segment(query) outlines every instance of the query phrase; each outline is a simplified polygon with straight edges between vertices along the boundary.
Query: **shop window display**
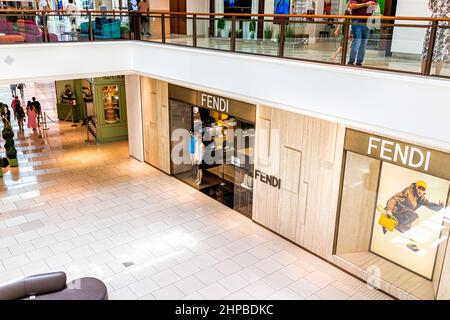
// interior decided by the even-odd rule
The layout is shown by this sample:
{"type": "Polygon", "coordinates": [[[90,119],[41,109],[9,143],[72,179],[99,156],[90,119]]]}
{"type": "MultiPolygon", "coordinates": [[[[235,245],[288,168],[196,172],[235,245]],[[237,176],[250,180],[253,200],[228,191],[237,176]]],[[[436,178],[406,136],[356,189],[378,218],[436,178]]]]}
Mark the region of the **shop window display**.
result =
{"type": "Polygon", "coordinates": [[[436,294],[435,290],[438,286],[450,229],[449,195],[450,187],[450,179],[447,170],[450,159],[449,155],[443,152],[348,129],[346,136],[343,175],[335,250],[336,255],[353,264],[363,268],[374,266],[380,269],[381,278],[395,282],[400,276],[407,277],[417,276],[423,278],[416,280],[422,288],[415,294],[422,298],[433,298],[436,294]]]}
{"type": "Polygon", "coordinates": [[[183,154],[177,152],[172,154],[172,173],[178,178],[220,202],[246,215],[251,217],[253,192],[252,181],[254,149],[254,124],[238,119],[230,114],[196,106],[170,99],[170,118],[172,137],[172,151],[180,144],[185,144],[185,150],[189,150],[189,164],[184,161],[174,161],[174,156],[182,158],[183,154]],[[173,134],[178,128],[190,133],[183,137],[174,137],[173,134]]]}
{"type": "Polygon", "coordinates": [[[104,109],[105,123],[110,124],[116,123],[120,121],[119,95],[119,91],[118,86],[114,85],[108,86],[103,86],[103,103],[104,109]]]}

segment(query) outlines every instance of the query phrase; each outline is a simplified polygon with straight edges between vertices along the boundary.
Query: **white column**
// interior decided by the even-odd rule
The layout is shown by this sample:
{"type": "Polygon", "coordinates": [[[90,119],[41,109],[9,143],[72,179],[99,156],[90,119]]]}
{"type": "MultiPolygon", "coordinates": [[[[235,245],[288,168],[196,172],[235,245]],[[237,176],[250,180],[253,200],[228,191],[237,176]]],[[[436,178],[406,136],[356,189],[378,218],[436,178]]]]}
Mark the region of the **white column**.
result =
{"type": "Polygon", "coordinates": [[[129,151],[129,155],[135,158],[140,161],[144,160],[143,134],[142,119],[141,101],[140,88],[140,77],[137,75],[125,75],[126,97],[127,110],[128,128],[128,135],[129,151]]]}

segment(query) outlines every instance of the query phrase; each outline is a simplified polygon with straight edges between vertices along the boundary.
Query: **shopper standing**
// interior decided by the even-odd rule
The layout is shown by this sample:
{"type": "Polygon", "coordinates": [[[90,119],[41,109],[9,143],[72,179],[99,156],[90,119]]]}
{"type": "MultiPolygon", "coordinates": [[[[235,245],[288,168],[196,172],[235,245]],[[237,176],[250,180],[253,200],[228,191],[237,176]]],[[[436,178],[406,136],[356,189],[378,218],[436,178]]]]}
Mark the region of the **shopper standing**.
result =
{"type": "Polygon", "coordinates": [[[10,84],[10,86],[11,94],[13,98],[15,97],[17,93],[16,94],[17,84],[10,84]]]}
{"type": "Polygon", "coordinates": [[[78,9],[76,5],[74,4],[74,0],[68,0],[68,3],[65,9],[66,13],[69,15],[69,19],[71,26],[71,31],[74,32],[76,31],[76,13],[78,9]]]}
{"type": "Polygon", "coordinates": [[[149,32],[149,18],[147,15],[149,12],[149,5],[147,1],[148,0],[142,0],[138,5],[138,10],[141,14],[141,23],[143,27],[143,32],[142,30],[141,35],[150,36],[152,35],[149,32]]]}
{"type": "Polygon", "coordinates": [[[24,97],[24,89],[26,85],[24,84],[26,83],[20,83],[17,85],[17,89],[18,87],[22,100],[24,97]]]}
{"type": "Polygon", "coordinates": [[[37,121],[37,114],[34,108],[31,103],[31,101],[28,101],[27,106],[27,112],[28,122],[27,127],[31,129],[32,129],[35,133],[38,126],[37,121]]]}
{"type": "MultiPolygon", "coordinates": [[[[449,54],[449,50],[450,30],[448,27],[450,27],[450,21],[439,22],[439,26],[444,26],[448,28],[438,28],[436,33],[436,37],[432,60],[435,64],[435,74],[440,75],[442,68],[443,64],[448,58],[449,54]]],[[[450,0],[429,0],[428,6],[432,13],[432,18],[450,18],[450,0]]],[[[431,28],[427,28],[422,54],[422,73],[426,72],[425,71],[426,61],[428,55],[428,51],[431,34],[431,28]]]]}
{"type": "MultiPolygon", "coordinates": [[[[352,19],[352,23],[358,23],[358,25],[352,25],[352,31],[353,39],[351,47],[350,55],[348,63],[350,65],[354,65],[355,61],[357,66],[362,66],[365,55],[366,48],[370,33],[370,30],[367,25],[367,19],[352,19]]],[[[378,4],[378,0],[350,0],[348,7],[352,10],[352,16],[371,16],[375,8],[378,4]]]]}
{"type": "MultiPolygon", "coordinates": [[[[39,0],[38,5],[39,10],[45,11],[46,10],[51,10],[51,6],[49,5],[49,1],[47,0],[39,0]]],[[[38,22],[41,27],[43,27],[44,24],[43,19],[42,12],[38,17],[38,22]]]]}

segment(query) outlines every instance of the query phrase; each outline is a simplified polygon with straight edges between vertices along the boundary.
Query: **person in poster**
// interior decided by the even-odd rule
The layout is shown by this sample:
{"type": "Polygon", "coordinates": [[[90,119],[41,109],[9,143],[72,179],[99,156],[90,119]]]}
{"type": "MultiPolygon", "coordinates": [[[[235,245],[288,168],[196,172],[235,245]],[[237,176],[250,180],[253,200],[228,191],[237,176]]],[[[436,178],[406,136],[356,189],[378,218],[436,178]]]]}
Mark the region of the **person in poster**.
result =
{"type": "Polygon", "coordinates": [[[277,14],[289,14],[289,4],[290,0],[275,0],[275,6],[274,13],[277,14]]]}
{"type": "MultiPolygon", "coordinates": [[[[409,230],[418,224],[420,220],[416,210],[422,206],[424,206],[431,210],[438,212],[440,210],[444,207],[443,201],[441,201],[437,204],[426,199],[427,183],[422,180],[418,180],[405,188],[404,190],[395,194],[387,201],[385,209],[386,214],[389,218],[394,217],[398,223],[395,228],[399,232],[403,233],[409,230]]],[[[417,245],[413,244],[407,244],[408,248],[414,251],[419,251],[417,245]]],[[[384,234],[388,233],[386,227],[382,226],[384,234]]]]}

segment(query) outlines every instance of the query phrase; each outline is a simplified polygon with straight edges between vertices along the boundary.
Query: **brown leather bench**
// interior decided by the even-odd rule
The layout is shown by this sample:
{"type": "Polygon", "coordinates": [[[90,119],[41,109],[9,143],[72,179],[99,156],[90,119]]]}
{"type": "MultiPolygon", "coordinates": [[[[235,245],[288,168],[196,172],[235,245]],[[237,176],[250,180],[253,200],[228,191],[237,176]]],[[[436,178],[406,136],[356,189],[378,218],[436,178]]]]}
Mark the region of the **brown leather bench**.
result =
{"type": "Polygon", "coordinates": [[[108,297],[106,285],[99,279],[88,277],[76,279],[66,284],[67,278],[65,272],[53,272],[51,273],[41,274],[30,276],[16,280],[0,285],[0,300],[29,300],[33,299],[38,300],[107,300],[108,297]]]}

